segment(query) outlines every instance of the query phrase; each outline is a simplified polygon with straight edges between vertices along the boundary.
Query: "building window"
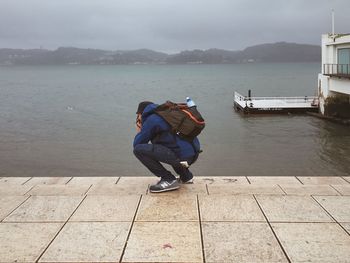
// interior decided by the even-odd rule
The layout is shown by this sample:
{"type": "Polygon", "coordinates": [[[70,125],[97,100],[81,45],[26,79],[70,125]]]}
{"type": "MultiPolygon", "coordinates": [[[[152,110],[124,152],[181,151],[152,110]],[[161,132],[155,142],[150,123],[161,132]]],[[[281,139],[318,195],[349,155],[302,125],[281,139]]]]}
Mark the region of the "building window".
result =
{"type": "Polygon", "coordinates": [[[343,49],[338,49],[338,74],[350,74],[350,48],[341,48],[343,49]]]}

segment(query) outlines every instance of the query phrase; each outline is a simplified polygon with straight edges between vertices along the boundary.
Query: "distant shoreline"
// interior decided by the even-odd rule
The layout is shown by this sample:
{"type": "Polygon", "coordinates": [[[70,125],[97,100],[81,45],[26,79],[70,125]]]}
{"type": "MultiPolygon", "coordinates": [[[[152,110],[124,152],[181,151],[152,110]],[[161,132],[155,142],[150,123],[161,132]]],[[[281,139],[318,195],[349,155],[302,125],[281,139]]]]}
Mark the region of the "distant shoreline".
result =
{"type": "Polygon", "coordinates": [[[11,65],[134,65],[157,64],[234,64],[257,63],[271,63],[312,62],[321,62],[321,47],[316,45],[298,44],[294,43],[278,42],[279,43],[265,44],[253,46],[240,51],[234,51],[219,49],[215,49],[201,50],[197,49],[189,51],[185,51],[175,54],[168,54],[147,49],[143,49],[123,51],[111,51],[92,49],[83,49],[72,47],[61,47],[56,50],[36,49],[14,49],[4,48],[0,49],[0,65],[4,66],[11,65]]]}
{"type": "Polygon", "coordinates": [[[36,67],[34,66],[40,67],[44,66],[51,67],[64,67],[93,66],[136,66],[134,67],[141,66],[195,66],[208,66],[213,65],[211,66],[220,65],[247,65],[252,64],[257,65],[262,64],[260,65],[267,64],[315,64],[319,63],[321,67],[321,61],[304,61],[290,62],[286,61],[288,62],[255,62],[227,63],[179,63],[175,64],[161,63],[156,63],[134,64],[16,64],[8,65],[0,64],[0,67],[4,68],[9,67],[36,67]]]}

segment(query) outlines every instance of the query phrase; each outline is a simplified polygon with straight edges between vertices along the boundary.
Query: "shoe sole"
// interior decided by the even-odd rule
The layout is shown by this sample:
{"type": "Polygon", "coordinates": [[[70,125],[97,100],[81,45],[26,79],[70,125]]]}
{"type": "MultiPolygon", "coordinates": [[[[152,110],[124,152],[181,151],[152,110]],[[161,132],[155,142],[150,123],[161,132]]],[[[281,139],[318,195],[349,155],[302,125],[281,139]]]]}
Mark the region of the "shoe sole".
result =
{"type": "Polygon", "coordinates": [[[183,184],[193,184],[193,182],[194,184],[193,179],[190,180],[186,182],[180,182],[183,184]]]}
{"type": "Polygon", "coordinates": [[[163,192],[172,191],[176,190],[180,188],[180,186],[176,186],[176,187],[164,189],[158,190],[151,190],[150,188],[150,192],[153,193],[158,193],[163,192]]]}
{"type": "Polygon", "coordinates": [[[191,179],[188,181],[184,182],[180,179],[178,179],[178,182],[181,184],[193,184],[194,183],[193,179],[191,179]]]}

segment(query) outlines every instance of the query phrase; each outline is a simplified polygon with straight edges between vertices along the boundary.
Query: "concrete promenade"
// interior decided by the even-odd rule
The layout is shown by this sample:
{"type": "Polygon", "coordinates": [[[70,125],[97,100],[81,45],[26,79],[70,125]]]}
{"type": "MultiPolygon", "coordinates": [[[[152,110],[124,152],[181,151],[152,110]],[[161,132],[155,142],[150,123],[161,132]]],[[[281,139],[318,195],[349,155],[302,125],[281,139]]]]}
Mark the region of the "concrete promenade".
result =
{"type": "Polygon", "coordinates": [[[157,177],[0,177],[0,262],[192,262],[328,262],[350,262],[350,176],[338,177],[196,177],[193,185],[183,185],[178,191],[155,194],[148,193],[148,185],[157,182],[157,177]]]}

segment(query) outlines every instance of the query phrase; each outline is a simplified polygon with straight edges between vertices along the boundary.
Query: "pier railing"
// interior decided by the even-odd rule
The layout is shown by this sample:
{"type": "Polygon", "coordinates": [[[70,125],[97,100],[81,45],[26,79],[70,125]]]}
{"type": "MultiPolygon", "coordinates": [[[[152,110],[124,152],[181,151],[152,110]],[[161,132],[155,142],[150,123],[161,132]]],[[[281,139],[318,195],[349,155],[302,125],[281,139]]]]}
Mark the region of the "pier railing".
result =
{"type": "Polygon", "coordinates": [[[324,64],[323,67],[323,74],[328,76],[345,77],[350,78],[350,64],[324,64]]]}
{"type": "Polygon", "coordinates": [[[300,97],[302,96],[296,97],[252,97],[244,96],[240,94],[237,92],[235,92],[234,95],[234,100],[238,102],[239,101],[255,101],[259,100],[259,101],[263,100],[270,101],[283,101],[287,103],[310,103],[312,107],[313,106],[318,106],[319,102],[318,97],[314,96],[308,96],[300,97]]]}

